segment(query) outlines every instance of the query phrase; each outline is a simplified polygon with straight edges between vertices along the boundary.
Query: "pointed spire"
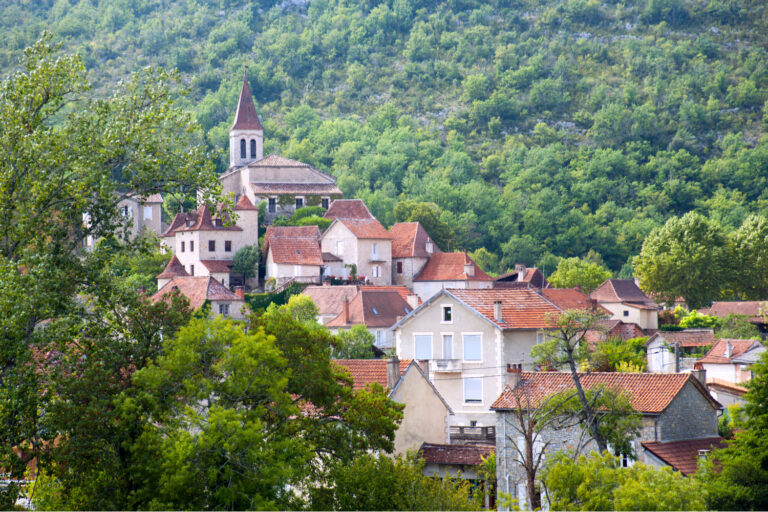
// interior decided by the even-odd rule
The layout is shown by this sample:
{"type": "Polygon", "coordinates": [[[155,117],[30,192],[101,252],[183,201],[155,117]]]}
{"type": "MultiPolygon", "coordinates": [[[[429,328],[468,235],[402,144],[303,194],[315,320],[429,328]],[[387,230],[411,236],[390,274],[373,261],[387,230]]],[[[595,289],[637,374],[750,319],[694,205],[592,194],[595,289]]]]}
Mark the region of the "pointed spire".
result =
{"type": "Polygon", "coordinates": [[[162,273],[157,276],[157,279],[171,279],[175,277],[185,277],[189,275],[175,254],[174,254],[172,258],[167,265],[162,273]]]}
{"type": "Polygon", "coordinates": [[[242,130],[263,130],[262,126],[255,108],[252,95],[248,84],[246,71],[244,72],[243,82],[235,118],[231,130],[241,129],[242,130]]]}

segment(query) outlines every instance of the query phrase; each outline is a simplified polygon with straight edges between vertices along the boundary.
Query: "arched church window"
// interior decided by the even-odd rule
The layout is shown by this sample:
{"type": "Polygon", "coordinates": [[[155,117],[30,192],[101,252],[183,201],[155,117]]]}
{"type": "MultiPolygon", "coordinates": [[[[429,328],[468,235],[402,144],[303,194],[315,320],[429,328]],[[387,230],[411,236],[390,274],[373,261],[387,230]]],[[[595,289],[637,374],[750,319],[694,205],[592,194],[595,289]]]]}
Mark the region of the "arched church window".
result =
{"type": "Polygon", "coordinates": [[[251,139],[250,142],[250,157],[252,158],[256,158],[256,141],[253,139],[251,139]]]}
{"type": "Polygon", "coordinates": [[[247,155],[246,154],[246,143],[245,139],[241,139],[240,144],[240,157],[243,159],[245,159],[247,155]]]}

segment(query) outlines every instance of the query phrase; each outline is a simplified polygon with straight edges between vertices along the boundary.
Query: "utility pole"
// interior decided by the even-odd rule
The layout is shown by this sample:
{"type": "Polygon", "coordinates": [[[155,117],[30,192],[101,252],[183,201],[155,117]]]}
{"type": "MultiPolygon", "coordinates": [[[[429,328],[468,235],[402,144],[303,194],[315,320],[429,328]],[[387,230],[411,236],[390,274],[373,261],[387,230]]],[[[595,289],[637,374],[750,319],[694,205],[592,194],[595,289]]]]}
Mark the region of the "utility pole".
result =
{"type": "Polygon", "coordinates": [[[680,371],[680,361],[679,344],[678,342],[674,343],[675,366],[675,373],[679,373],[680,371]]]}

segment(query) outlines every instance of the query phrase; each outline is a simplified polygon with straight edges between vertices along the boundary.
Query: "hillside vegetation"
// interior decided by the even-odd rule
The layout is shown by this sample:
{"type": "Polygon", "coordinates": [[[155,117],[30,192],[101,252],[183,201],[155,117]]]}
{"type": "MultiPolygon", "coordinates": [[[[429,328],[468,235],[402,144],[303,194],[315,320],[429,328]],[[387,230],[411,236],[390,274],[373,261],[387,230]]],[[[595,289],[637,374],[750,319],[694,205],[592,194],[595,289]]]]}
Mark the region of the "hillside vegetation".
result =
{"type": "Polygon", "coordinates": [[[69,50],[82,54],[99,95],[136,68],[152,64],[178,68],[191,87],[183,101],[197,116],[214,147],[225,148],[245,63],[259,111],[265,119],[265,150],[308,162],[335,175],[346,197],[362,197],[383,223],[392,224],[396,203],[405,199],[437,203],[442,220],[454,230],[457,247],[467,250],[487,249],[482,262],[492,271],[501,271],[517,262],[540,265],[549,274],[560,257],[587,256],[626,276],[647,234],[671,216],[695,210],[733,231],[750,212],[768,215],[768,59],[768,13],[763,0],[608,0],[418,1],[285,0],[281,3],[232,0],[108,0],[54,1],[0,0],[0,61],[5,75],[14,69],[21,51],[47,29],[69,50]]]}

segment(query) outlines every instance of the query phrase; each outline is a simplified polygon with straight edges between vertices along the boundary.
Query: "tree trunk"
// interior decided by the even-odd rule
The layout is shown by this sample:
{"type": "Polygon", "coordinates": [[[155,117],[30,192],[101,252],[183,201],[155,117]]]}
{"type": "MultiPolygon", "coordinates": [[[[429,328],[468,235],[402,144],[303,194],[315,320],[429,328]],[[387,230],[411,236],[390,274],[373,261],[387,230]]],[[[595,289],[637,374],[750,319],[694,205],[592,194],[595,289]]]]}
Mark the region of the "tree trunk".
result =
{"type": "Polygon", "coordinates": [[[590,434],[598,445],[598,448],[601,453],[606,449],[606,443],[599,431],[596,419],[594,412],[588,402],[582,386],[574,358],[572,352],[568,352],[568,362],[579,399],[586,416],[587,426],[590,434]]]}

